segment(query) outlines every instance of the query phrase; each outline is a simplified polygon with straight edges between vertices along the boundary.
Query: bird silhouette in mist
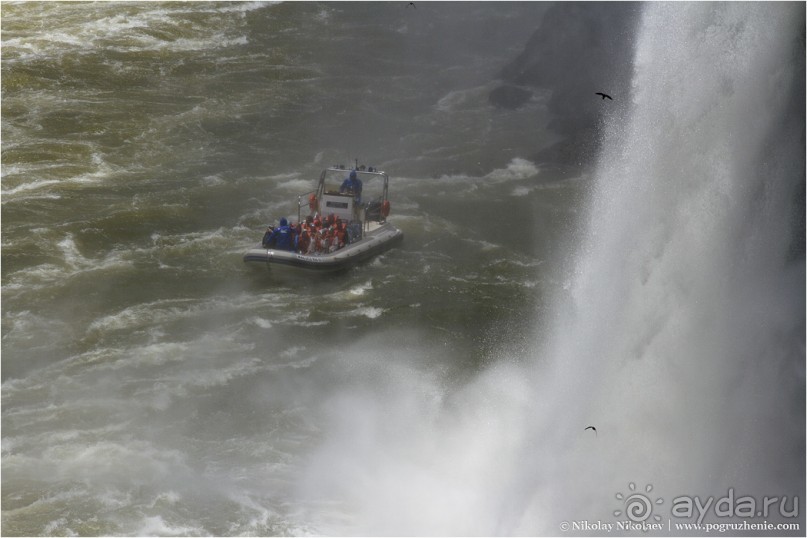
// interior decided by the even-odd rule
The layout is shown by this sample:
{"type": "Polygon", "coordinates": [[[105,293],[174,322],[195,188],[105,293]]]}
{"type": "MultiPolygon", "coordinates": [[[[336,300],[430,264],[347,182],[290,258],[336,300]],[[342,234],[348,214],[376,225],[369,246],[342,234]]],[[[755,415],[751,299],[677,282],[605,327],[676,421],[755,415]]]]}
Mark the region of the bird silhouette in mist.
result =
{"type": "Polygon", "coordinates": [[[606,99],[613,100],[611,96],[601,92],[596,92],[595,95],[597,95],[601,96],[603,100],[606,99]]]}
{"type": "Polygon", "coordinates": [[[414,3],[415,2],[409,2],[407,6],[406,6],[407,8],[411,6],[412,7],[416,9],[416,7],[414,3]]]}
{"type": "Polygon", "coordinates": [[[596,437],[597,435],[597,429],[593,426],[589,426],[585,428],[584,431],[590,429],[594,431],[596,437]]]}

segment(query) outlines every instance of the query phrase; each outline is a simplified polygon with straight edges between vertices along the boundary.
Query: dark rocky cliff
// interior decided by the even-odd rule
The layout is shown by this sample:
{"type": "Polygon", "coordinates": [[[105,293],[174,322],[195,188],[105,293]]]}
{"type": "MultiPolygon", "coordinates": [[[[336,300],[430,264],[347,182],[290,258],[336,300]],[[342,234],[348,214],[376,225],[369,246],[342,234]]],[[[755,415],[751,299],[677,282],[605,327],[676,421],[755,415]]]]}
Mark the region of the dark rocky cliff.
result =
{"type": "Polygon", "coordinates": [[[548,9],[539,27],[528,41],[523,52],[502,70],[501,77],[503,84],[490,93],[489,100],[497,107],[517,109],[530,99],[533,89],[551,90],[548,106],[551,115],[550,128],[563,138],[559,143],[532,156],[538,162],[555,164],[565,171],[576,171],[592,162],[598,146],[597,125],[604,112],[615,109],[628,101],[633,59],[633,41],[641,7],[639,3],[606,2],[602,3],[564,3],[554,5],[548,9]],[[613,101],[603,100],[594,92],[603,92],[613,96],[613,101]]]}

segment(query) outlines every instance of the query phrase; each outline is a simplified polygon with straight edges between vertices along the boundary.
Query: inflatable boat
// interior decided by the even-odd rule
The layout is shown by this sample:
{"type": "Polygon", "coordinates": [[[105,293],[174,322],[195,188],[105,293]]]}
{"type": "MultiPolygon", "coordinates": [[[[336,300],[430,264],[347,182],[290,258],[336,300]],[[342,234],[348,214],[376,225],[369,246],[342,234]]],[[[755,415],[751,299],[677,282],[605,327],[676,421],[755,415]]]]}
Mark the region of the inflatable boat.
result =
{"type": "Polygon", "coordinates": [[[345,268],[381,253],[392,247],[403,239],[403,232],[387,221],[391,207],[388,199],[389,177],[385,172],[359,165],[350,171],[341,165],[323,169],[315,190],[297,196],[297,221],[289,223],[283,219],[281,228],[270,227],[260,244],[248,250],[243,256],[244,263],[286,266],[316,270],[333,270],[345,268]],[[366,194],[374,188],[381,191],[366,202],[366,194]],[[279,234],[286,234],[281,240],[279,234]],[[364,188],[365,182],[369,188],[364,188]]]}

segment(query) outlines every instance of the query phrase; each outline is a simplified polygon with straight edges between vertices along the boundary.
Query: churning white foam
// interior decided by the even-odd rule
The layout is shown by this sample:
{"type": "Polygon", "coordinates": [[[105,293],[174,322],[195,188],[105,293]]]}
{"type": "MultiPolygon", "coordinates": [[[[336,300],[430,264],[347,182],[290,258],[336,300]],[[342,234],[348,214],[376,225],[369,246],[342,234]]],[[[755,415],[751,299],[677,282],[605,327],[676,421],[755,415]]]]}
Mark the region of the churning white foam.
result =
{"type": "Polygon", "coordinates": [[[489,173],[485,178],[494,182],[503,182],[515,180],[526,179],[537,176],[540,173],[538,167],[530,161],[522,158],[513,158],[504,169],[497,169],[489,173]]]}

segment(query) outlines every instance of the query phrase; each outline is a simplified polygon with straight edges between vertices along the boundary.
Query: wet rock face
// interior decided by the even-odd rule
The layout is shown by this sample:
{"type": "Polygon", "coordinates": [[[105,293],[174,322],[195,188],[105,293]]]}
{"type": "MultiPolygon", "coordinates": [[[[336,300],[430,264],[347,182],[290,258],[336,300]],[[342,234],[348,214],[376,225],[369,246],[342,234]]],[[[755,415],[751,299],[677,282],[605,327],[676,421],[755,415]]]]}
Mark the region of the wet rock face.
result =
{"type": "Polygon", "coordinates": [[[530,100],[532,96],[532,92],[516,86],[508,85],[503,85],[493,90],[489,95],[489,102],[495,106],[500,108],[511,109],[517,109],[530,100]]]}
{"type": "MultiPolygon", "coordinates": [[[[489,101],[495,106],[508,109],[516,109],[528,102],[531,96],[530,87],[552,91],[547,106],[551,116],[550,129],[567,138],[563,145],[592,144],[597,138],[592,135],[603,112],[603,104],[595,92],[605,92],[614,97],[614,102],[606,101],[611,106],[618,105],[619,100],[628,101],[633,58],[633,40],[641,9],[639,3],[570,3],[562,2],[548,9],[539,26],[519,55],[501,70],[502,85],[490,92],[489,101]]],[[[543,158],[567,160],[569,151],[549,151],[543,158]]],[[[588,155],[596,152],[589,147],[585,149],[588,155]]]]}

